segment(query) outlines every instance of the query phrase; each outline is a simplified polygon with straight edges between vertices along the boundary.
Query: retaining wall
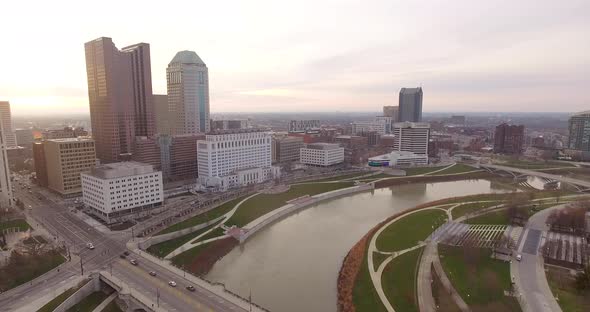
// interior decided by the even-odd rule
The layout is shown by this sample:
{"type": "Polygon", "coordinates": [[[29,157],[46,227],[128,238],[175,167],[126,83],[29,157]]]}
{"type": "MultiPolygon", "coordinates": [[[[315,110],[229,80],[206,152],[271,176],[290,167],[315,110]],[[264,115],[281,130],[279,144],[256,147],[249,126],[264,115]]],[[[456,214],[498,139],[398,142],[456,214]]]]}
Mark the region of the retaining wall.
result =
{"type": "Polygon", "coordinates": [[[52,311],[54,312],[64,312],[91,294],[95,292],[100,290],[100,280],[97,275],[94,275],[90,281],[89,281],[83,286],[74,293],[63,302],[57,308],[52,311]]]}
{"type": "Polygon", "coordinates": [[[144,250],[148,248],[153,245],[183,236],[205,228],[222,220],[226,216],[220,216],[220,217],[192,227],[173,232],[151,237],[139,243],[139,247],[144,250]]]}
{"type": "MultiPolygon", "coordinates": [[[[240,243],[244,242],[244,241],[261,229],[274,222],[296,211],[322,201],[359,192],[371,190],[375,187],[370,183],[328,192],[312,196],[311,199],[303,203],[297,204],[287,204],[270,213],[271,215],[267,217],[262,221],[256,224],[240,237],[240,243]]],[[[248,225],[245,226],[247,229],[248,225]]]]}

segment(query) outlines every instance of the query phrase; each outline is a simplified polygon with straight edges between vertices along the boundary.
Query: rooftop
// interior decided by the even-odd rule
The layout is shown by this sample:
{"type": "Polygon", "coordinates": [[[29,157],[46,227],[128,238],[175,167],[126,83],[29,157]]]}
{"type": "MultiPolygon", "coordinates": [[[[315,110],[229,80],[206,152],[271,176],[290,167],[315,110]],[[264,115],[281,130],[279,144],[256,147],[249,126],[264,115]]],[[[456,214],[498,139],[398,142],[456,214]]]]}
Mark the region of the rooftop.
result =
{"type": "Polygon", "coordinates": [[[422,88],[420,87],[416,87],[418,88],[402,88],[400,91],[401,94],[414,94],[422,92],[422,88]]]}
{"type": "Polygon", "coordinates": [[[396,128],[430,128],[430,124],[425,122],[411,122],[405,121],[407,122],[399,122],[393,123],[393,127],[396,128]]]}
{"type": "Polygon", "coordinates": [[[270,129],[264,128],[244,128],[240,129],[224,129],[226,130],[220,129],[211,131],[206,134],[208,135],[216,135],[235,134],[244,133],[265,132],[270,132],[270,129]]]}
{"type": "Polygon", "coordinates": [[[44,140],[48,142],[63,143],[82,142],[94,142],[94,139],[87,137],[79,137],[75,138],[64,138],[54,139],[50,139],[44,140]]]}
{"type": "Polygon", "coordinates": [[[103,179],[108,179],[151,173],[155,172],[152,165],[133,161],[123,162],[106,164],[95,167],[88,175],[94,176],[103,179]]]}
{"type": "Polygon", "coordinates": [[[191,64],[206,65],[198,55],[193,51],[183,50],[185,51],[179,51],[174,57],[171,61],[170,64],[175,63],[187,64],[191,64]]]}
{"type": "Polygon", "coordinates": [[[340,148],[340,145],[335,143],[309,143],[311,144],[307,144],[306,148],[311,149],[319,149],[323,150],[334,149],[340,148]]]}

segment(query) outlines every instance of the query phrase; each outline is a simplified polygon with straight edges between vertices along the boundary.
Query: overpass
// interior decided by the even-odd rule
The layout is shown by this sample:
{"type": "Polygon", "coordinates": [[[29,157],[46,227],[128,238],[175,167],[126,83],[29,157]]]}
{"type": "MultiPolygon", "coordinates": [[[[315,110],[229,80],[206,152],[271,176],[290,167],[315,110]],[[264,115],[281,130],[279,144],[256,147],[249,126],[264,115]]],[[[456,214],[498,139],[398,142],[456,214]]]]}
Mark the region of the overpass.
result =
{"type": "Polygon", "coordinates": [[[575,187],[578,191],[583,192],[590,190],[590,181],[586,181],[562,176],[539,171],[499,165],[487,164],[479,164],[478,167],[486,170],[493,173],[505,172],[511,175],[515,178],[523,177],[527,176],[531,176],[557,181],[571,185],[575,187]]]}

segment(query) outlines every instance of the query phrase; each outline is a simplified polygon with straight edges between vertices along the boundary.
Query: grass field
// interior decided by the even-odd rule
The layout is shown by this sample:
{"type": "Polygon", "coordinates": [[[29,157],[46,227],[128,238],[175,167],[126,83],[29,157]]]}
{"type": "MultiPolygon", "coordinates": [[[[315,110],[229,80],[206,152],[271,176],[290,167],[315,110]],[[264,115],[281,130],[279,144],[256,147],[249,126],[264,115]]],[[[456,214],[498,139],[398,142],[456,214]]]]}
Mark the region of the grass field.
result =
{"type": "Polygon", "coordinates": [[[586,290],[585,292],[580,292],[575,289],[574,285],[575,281],[573,276],[566,270],[559,268],[547,266],[548,270],[546,272],[547,280],[553,294],[557,299],[560,306],[564,312],[585,312],[590,311],[590,290],[586,290]]]}
{"type": "Polygon", "coordinates": [[[374,270],[377,270],[380,264],[387,259],[390,255],[384,254],[377,252],[373,252],[373,264],[374,270]]]}
{"type": "Polygon", "coordinates": [[[67,312],[91,312],[103,301],[109,296],[101,291],[93,292],[93,293],[86,297],[76,304],[67,310],[67,312]]]}
{"type": "Polygon", "coordinates": [[[347,179],[351,179],[356,177],[365,175],[369,173],[370,172],[356,172],[358,173],[346,174],[342,175],[333,177],[319,179],[317,180],[313,180],[305,182],[300,182],[303,183],[324,182],[329,181],[337,181],[347,179]]]}
{"type": "Polygon", "coordinates": [[[439,245],[439,253],[442,266],[457,291],[468,305],[474,310],[497,311],[521,311],[519,304],[515,298],[504,295],[504,290],[509,291],[511,287],[510,267],[508,262],[497,260],[490,258],[491,250],[478,248],[467,248],[443,245],[439,245]]]}
{"type": "Polygon", "coordinates": [[[461,164],[457,164],[453,166],[436,173],[435,175],[455,174],[469,172],[478,170],[478,169],[467,165],[461,164]]]}
{"type": "Polygon", "coordinates": [[[406,176],[411,176],[424,174],[432,172],[443,169],[444,168],[448,166],[441,166],[439,167],[424,167],[412,168],[404,169],[406,172],[406,176]]]}
{"type": "Polygon", "coordinates": [[[114,300],[106,306],[102,311],[103,312],[123,312],[118,306],[114,300]]]}
{"type": "Polygon", "coordinates": [[[184,235],[180,237],[150,246],[147,250],[151,254],[161,258],[165,256],[179,247],[190,241],[199,235],[210,229],[217,224],[213,224],[200,230],[184,235]]]}
{"type": "Polygon", "coordinates": [[[365,250],[365,256],[362,264],[355,281],[353,291],[353,303],[357,312],[385,312],[387,311],[385,307],[382,303],[375,289],[369,274],[367,263],[368,263],[368,258],[365,250]]]}
{"type": "Polygon", "coordinates": [[[241,197],[225,203],[220,206],[215,208],[211,210],[206,213],[198,215],[173,225],[163,230],[155,235],[159,235],[173,232],[194,226],[201,224],[219,217],[225,214],[235,207],[235,205],[246,197],[241,197]]]}
{"type": "Polygon", "coordinates": [[[204,241],[215,237],[222,236],[224,231],[220,226],[219,228],[217,228],[205,235],[198,240],[193,241],[192,244],[194,244],[200,241],[204,241]]]}
{"type": "Polygon", "coordinates": [[[463,223],[469,224],[473,224],[496,225],[508,225],[510,220],[509,219],[506,211],[502,210],[499,211],[491,212],[480,216],[468,219],[463,223]]]}
{"type": "Polygon", "coordinates": [[[504,163],[498,163],[501,165],[518,168],[529,169],[545,169],[565,167],[574,167],[573,164],[549,161],[545,162],[538,162],[522,160],[517,160],[511,159],[504,163]]]}
{"type": "Polygon", "coordinates": [[[23,219],[18,219],[9,221],[1,222],[0,225],[0,232],[6,229],[18,227],[21,231],[25,231],[31,228],[31,226],[23,219]]]}
{"type": "Polygon", "coordinates": [[[401,255],[395,258],[387,264],[383,272],[382,279],[382,286],[388,300],[396,311],[418,312],[419,310],[416,300],[416,281],[418,264],[423,248],[420,248],[401,255]]]}
{"type": "Polygon", "coordinates": [[[251,198],[242,204],[231,218],[225,224],[229,226],[234,225],[242,227],[250,222],[263,215],[286,204],[286,201],[305,195],[315,195],[326,192],[353,186],[353,182],[340,182],[336,183],[326,183],[304,184],[292,185],[289,191],[277,194],[260,194],[251,198]]]}
{"type": "Polygon", "coordinates": [[[31,255],[24,255],[13,253],[9,259],[9,264],[0,268],[0,291],[4,291],[28,282],[41,275],[53,269],[64,262],[65,262],[65,258],[57,251],[50,251],[35,256],[31,255]]]}
{"type": "Polygon", "coordinates": [[[377,248],[381,251],[398,251],[415,246],[418,242],[426,239],[435,229],[446,221],[446,212],[437,209],[435,210],[425,210],[416,212],[408,215],[389,225],[379,236],[376,241],[377,248]]]}
{"type": "Polygon", "coordinates": [[[211,243],[207,243],[192,248],[176,256],[171,259],[172,264],[173,264],[178,267],[182,267],[192,262],[193,259],[202,251],[208,247],[211,243]]]}
{"type": "Polygon", "coordinates": [[[452,212],[453,219],[456,219],[467,214],[486,208],[496,205],[500,204],[501,203],[495,201],[493,202],[473,203],[463,204],[454,208],[452,212]]]}

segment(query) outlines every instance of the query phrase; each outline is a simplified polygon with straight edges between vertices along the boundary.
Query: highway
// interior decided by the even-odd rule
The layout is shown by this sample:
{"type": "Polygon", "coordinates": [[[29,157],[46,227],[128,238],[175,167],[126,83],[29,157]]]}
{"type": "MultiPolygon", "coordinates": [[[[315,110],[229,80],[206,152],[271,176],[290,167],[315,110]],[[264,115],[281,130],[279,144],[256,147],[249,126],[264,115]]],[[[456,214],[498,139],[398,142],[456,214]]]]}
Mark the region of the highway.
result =
{"type": "MultiPolygon", "coordinates": [[[[147,261],[143,261],[138,256],[140,264],[136,266],[131,265],[127,259],[123,260],[119,257],[127,249],[125,244],[132,236],[127,232],[120,232],[113,235],[106,235],[81,220],[63,204],[57,203],[36,191],[34,186],[32,193],[15,183],[15,196],[23,201],[26,208],[30,205],[33,209],[27,209],[27,214],[31,215],[55,236],[56,243],[67,246],[74,257],[72,262],[67,264],[59,272],[53,271],[44,276],[42,281],[36,281],[30,284],[24,284],[0,295],[0,311],[11,311],[25,306],[31,302],[31,296],[39,297],[50,292],[54,288],[80,275],[82,267],[85,275],[92,271],[106,271],[111,273],[130,287],[144,294],[150,298],[157,298],[158,292],[160,305],[168,311],[246,311],[204,288],[194,285],[196,292],[190,292],[184,288],[190,282],[168,270],[147,261]],[[166,284],[171,280],[177,281],[178,285],[175,289],[166,284]],[[85,246],[90,242],[94,244],[95,250],[90,250],[85,246]],[[149,271],[157,271],[157,276],[153,277],[149,275],[149,271]]],[[[38,226],[35,222],[31,222],[33,227],[38,226]]]]}

